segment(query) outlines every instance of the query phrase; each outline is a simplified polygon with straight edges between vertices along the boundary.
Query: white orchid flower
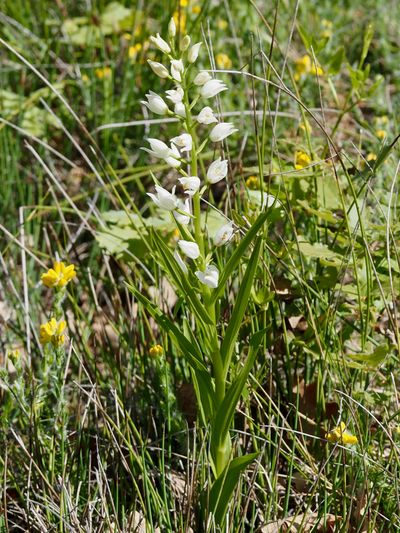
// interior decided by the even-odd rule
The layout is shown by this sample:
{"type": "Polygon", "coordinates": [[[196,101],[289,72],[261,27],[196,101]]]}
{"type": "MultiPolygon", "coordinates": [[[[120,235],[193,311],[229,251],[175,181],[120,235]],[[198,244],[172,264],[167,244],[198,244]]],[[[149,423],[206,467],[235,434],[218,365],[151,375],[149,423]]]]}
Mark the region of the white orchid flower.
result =
{"type": "Polygon", "coordinates": [[[149,142],[151,149],[145,148],[141,149],[149,153],[155,157],[159,159],[164,159],[170,156],[171,154],[171,149],[162,141],[158,139],[154,138],[148,138],[147,141],[149,142]]]}
{"type": "Polygon", "coordinates": [[[185,191],[189,196],[193,196],[199,189],[201,184],[200,179],[196,176],[192,176],[190,177],[186,177],[178,178],[178,180],[181,184],[183,187],[185,191]]]}
{"type": "Polygon", "coordinates": [[[232,134],[238,131],[239,130],[235,129],[233,124],[231,123],[226,123],[222,122],[218,124],[211,130],[211,131],[209,135],[210,140],[213,142],[219,142],[223,140],[232,134]]]}
{"type": "Polygon", "coordinates": [[[197,86],[202,86],[212,79],[211,75],[206,71],[200,71],[196,76],[193,81],[193,83],[197,86]]]}
{"type": "Polygon", "coordinates": [[[171,51],[171,49],[167,42],[157,33],[155,37],[154,36],[150,36],[150,41],[160,50],[164,53],[169,54],[171,51]]]}
{"type": "Polygon", "coordinates": [[[207,265],[204,271],[196,271],[195,274],[199,281],[207,286],[211,288],[216,288],[218,285],[219,276],[219,272],[216,266],[212,265],[207,265]]]}
{"type": "Polygon", "coordinates": [[[174,144],[171,143],[170,154],[165,158],[164,159],[167,164],[173,168],[179,168],[181,165],[180,156],[181,158],[180,153],[179,151],[174,144]]]}
{"type": "Polygon", "coordinates": [[[175,187],[173,188],[171,193],[162,187],[157,185],[155,186],[156,194],[152,193],[147,193],[147,195],[151,197],[155,204],[160,208],[168,211],[172,211],[176,209],[178,203],[178,199],[175,195],[175,187]]]}
{"type": "Polygon", "coordinates": [[[197,117],[197,121],[202,124],[208,124],[206,125],[213,123],[218,122],[217,118],[215,116],[213,110],[209,107],[207,106],[202,109],[197,117]]]}
{"type": "Polygon", "coordinates": [[[207,171],[207,181],[211,184],[215,184],[223,179],[227,176],[228,168],[228,160],[222,160],[220,156],[219,158],[212,163],[209,167],[207,171]]]}
{"type": "Polygon", "coordinates": [[[180,103],[175,104],[174,111],[175,114],[183,118],[187,117],[186,116],[186,110],[184,105],[181,101],[180,103]]]}
{"type": "Polygon", "coordinates": [[[185,133],[171,139],[171,142],[175,145],[183,152],[188,152],[192,150],[192,138],[190,134],[185,133]]]}
{"type": "Polygon", "coordinates": [[[161,78],[168,78],[170,75],[166,67],[160,63],[148,59],[148,63],[151,68],[156,75],[161,78]]]}
{"type": "Polygon", "coordinates": [[[184,94],[182,87],[179,87],[175,90],[167,90],[166,92],[168,101],[169,100],[175,104],[180,103],[182,102],[184,94]]]}
{"type": "Polygon", "coordinates": [[[220,228],[215,235],[213,240],[215,245],[217,246],[221,246],[227,243],[231,239],[233,235],[234,229],[231,223],[227,223],[220,228]]]}
{"type": "Polygon", "coordinates": [[[183,240],[179,240],[178,245],[185,256],[189,257],[189,258],[194,260],[198,258],[200,255],[200,251],[199,246],[195,242],[183,240]]]}
{"type": "Polygon", "coordinates": [[[173,212],[174,217],[177,221],[179,223],[183,225],[188,225],[190,221],[191,217],[190,200],[188,197],[184,202],[182,200],[178,199],[178,201],[176,209],[179,209],[180,213],[176,211],[173,212]],[[181,213],[187,213],[186,215],[181,213]]]}
{"type": "Polygon", "coordinates": [[[210,98],[215,96],[221,92],[227,90],[227,87],[224,82],[221,81],[216,79],[211,79],[204,84],[200,92],[200,95],[204,98],[210,98]]]}
{"type": "Polygon", "coordinates": [[[189,63],[194,63],[197,59],[199,54],[199,50],[202,44],[202,42],[200,42],[193,45],[188,52],[188,54],[187,58],[189,63]]]}
{"type": "Polygon", "coordinates": [[[172,60],[171,63],[171,74],[172,78],[178,82],[181,82],[182,78],[181,74],[184,70],[184,66],[182,60],[172,60]]]}
{"type": "Polygon", "coordinates": [[[154,113],[161,115],[166,115],[168,112],[168,107],[160,95],[150,90],[146,97],[148,101],[141,101],[142,105],[143,104],[154,113]]]}

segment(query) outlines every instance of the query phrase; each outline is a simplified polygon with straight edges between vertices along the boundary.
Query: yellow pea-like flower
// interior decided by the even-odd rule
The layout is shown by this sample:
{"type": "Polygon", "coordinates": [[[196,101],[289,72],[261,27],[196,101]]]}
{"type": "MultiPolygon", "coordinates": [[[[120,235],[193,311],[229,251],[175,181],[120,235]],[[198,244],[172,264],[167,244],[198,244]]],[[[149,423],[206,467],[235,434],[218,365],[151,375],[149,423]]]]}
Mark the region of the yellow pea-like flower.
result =
{"type": "Polygon", "coordinates": [[[40,325],[40,343],[43,345],[50,343],[55,347],[60,347],[64,344],[65,340],[65,336],[63,333],[66,327],[66,321],[62,320],[58,322],[53,316],[47,323],[40,325]]]}
{"type": "Polygon", "coordinates": [[[215,56],[215,58],[217,67],[221,69],[230,69],[232,66],[232,62],[228,55],[224,53],[220,53],[215,56]]]}
{"type": "Polygon", "coordinates": [[[76,276],[75,265],[71,264],[67,266],[62,262],[55,261],[52,268],[50,268],[46,273],[42,274],[41,279],[43,284],[48,287],[53,288],[62,288],[66,286],[70,280],[71,280],[76,276]]]}
{"type": "Polygon", "coordinates": [[[95,74],[97,78],[101,80],[111,78],[112,74],[112,70],[110,67],[106,66],[107,67],[99,68],[95,69],[95,74]]]}
{"type": "Polygon", "coordinates": [[[246,180],[246,187],[251,190],[259,190],[260,188],[260,181],[258,177],[256,176],[249,176],[246,180]]]}
{"type": "Polygon", "coordinates": [[[150,356],[155,357],[161,356],[163,353],[163,348],[161,345],[157,344],[157,345],[152,346],[149,351],[150,356]]]}
{"type": "Polygon", "coordinates": [[[325,438],[332,443],[339,443],[343,445],[350,444],[348,445],[357,444],[358,440],[356,436],[352,435],[346,431],[346,424],[342,421],[339,426],[335,428],[329,432],[325,434],[325,438]]]}
{"type": "Polygon", "coordinates": [[[308,166],[311,162],[311,158],[306,152],[302,151],[296,151],[295,156],[295,168],[296,170],[300,170],[308,166]]]}

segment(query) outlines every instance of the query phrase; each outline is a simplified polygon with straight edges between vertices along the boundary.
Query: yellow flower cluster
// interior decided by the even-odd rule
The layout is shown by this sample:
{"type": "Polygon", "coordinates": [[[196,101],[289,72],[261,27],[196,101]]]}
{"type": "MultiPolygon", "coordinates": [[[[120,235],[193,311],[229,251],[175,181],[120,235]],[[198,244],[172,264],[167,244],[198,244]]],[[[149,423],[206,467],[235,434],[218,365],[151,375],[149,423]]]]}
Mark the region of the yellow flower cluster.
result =
{"type": "Polygon", "coordinates": [[[311,158],[306,152],[302,151],[296,151],[295,156],[295,169],[298,170],[304,169],[306,167],[311,163],[311,158]]]}
{"type": "Polygon", "coordinates": [[[112,70],[110,67],[106,66],[107,67],[99,68],[95,69],[95,74],[98,79],[102,80],[111,78],[112,74],[112,70]]]}
{"type": "Polygon", "coordinates": [[[311,74],[321,76],[324,74],[323,69],[319,66],[314,64],[310,56],[307,54],[295,60],[295,70],[294,79],[297,81],[301,79],[304,75],[311,74]]]}
{"type": "Polygon", "coordinates": [[[260,188],[260,182],[258,177],[256,176],[249,176],[246,181],[246,187],[251,190],[259,190],[260,188]]]}
{"type": "Polygon", "coordinates": [[[48,322],[40,326],[40,343],[43,345],[50,343],[55,347],[62,347],[65,341],[65,336],[63,333],[66,327],[66,321],[62,320],[58,322],[55,318],[51,318],[48,322]]]}
{"type": "Polygon", "coordinates": [[[228,55],[224,53],[220,53],[215,56],[215,58],[216,64],[218,68],[227,70],[232,68],[232,62],[228,55]]]}
{"type": "Polygon", "coordinates": [[[331,431],[325,434],[325,438],[332,443],[339,443],[343,445],[350,444],[348,445],[357,444],[358,440],[356,436],[352,435],[346,431],[346,424],[342,421],[339,426],[335,428],[331,431]]]}
{"type": "Polygon", "coordinates": [[[46,286],[52,288],[62,288],[66,286],[70,280],[71,280],[76,276],[75,265],[71,264],[67,266],[65,266],[64,262],[60,262],[56,261],[53,265],[53,268],[51,268],[45,273],[41,277],[42,283],[46,286]]]}
{"type": "Polygon", "coordinates": [[[163,353],[163,348],[161,345],[157,344],[157,345],[152,346],[149,351],[150,356],[154,357],[158,357],[162,355],[163,353]]]}

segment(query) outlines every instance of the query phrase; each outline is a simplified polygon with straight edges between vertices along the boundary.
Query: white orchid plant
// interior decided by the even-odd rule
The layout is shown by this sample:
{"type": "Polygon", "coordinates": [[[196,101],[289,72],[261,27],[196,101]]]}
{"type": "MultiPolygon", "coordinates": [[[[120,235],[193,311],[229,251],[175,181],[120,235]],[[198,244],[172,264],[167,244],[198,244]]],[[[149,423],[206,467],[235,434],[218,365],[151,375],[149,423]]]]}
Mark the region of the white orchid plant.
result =
{"type": "Polygon", "coordinates": [[[263,211],[241,233],[227,217],[212,239],[208,234],[201,208],[202,198],[208,188],[228,177],[228,161],[223,156],[223,141],[238,131],[232,123],[222,122],[211,106],[209,101],[228,89],[225,83],[203,70],[197,71],[194,64],[198,58],[202,43],[190,44],[190,36],[185,36],[178,45],[175,25],[172,19],[168,29],[168,42],[158,34],[150,39],[164,55],[163,63],[148,61],[153,73],[172,84],[163,97],[150,90],[142,104],[156,115],[175,117],[179,122],[182,133],[166,142],[156,138],[147,138],[149,146],[142,148],[156,159],[162,160],[176,172],[177,184],[169,191],[161,186],[155,176],[155,192],[147,193],[159,210],[169,211],[180,236],[173,251],[155,231],[152,235],[152,246],[158,262],[186,304],[181,318],[172,320],[134,286],[130,288],[188,361],[197,398],[200,422],[209,429],[209,455],[213,480],[208,490],[206,514],[211,514],[216,524],[223,525],[231,496],[241,473],[256,457],[256,453],[238,456],[232,443],[233,418],[265,332],[258,332],[250,337],[242,353],[238,352],[238,337],[259,263],[263,239],[259,234],[267,218],[267,211],[263,211]],[[224,304],[229,280],[246,261],[247,266],[244,271],[228,324],[221,317],[220,309],[224,304]],[[223,269],[218,267],[218,249],[231,244],[231,251],[223,269]],[[206,165],[203,154],[208,143],[212,144],[214,151],[220,149],[221,155],[206,165]],[[176,194],[178,182],[183,190],[181,197],[176,194]]]}

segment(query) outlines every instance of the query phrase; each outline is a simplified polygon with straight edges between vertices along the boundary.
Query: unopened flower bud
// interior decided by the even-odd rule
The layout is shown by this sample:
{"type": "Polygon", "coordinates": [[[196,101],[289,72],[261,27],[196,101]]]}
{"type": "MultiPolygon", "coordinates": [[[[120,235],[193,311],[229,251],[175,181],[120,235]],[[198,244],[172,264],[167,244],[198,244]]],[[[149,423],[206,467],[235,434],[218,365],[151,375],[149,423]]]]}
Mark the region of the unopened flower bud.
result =
{"type": "Polygon", "coordinates": [[[170,38],[174,38],[176,34],[176,25],[173,17],[172,17],[169,23],[168,28],[168,33],[170,37],[170,38]]]}
{"type": "Polygon", "coordinates": [[[194,84],[198,86],[202,86],[212,79],[211,75],[206,71],[200,71],[196,76],[193,81],[194,84]]]}
{"type": "Polygon", "coordinates": [[[193,45],[188,52],[188,54],[187,58],[189,63],[194,63],[197,59],[199,54],[199,50],[202,44],[202,42],[200,42],[193,45]]]}
{"type": "Polygon", "coordinates": [[[156,37],[152,36],[150,36],[150,41],[154,43],[159,49],[160,50],[165,53],[168,54],[172,51],[170,47],[166,41],[160,37],[159,32],[158,34],[157,32],[156,37]]]}
{"type": "Polygon", "coordinates": [[[148,63],[151,68],[155,74],[161,78],[167,78],[170,76],[168,71],[166,67],[160,63],[149,60],[148,59],[148,63]]]}
{"type": "Polygon", "coordinates": [[[183,52],[187,50],[190,45],[191,40],[189,35],[186,35],[182,40],[180,46],[180,50],[183,52]]]}

